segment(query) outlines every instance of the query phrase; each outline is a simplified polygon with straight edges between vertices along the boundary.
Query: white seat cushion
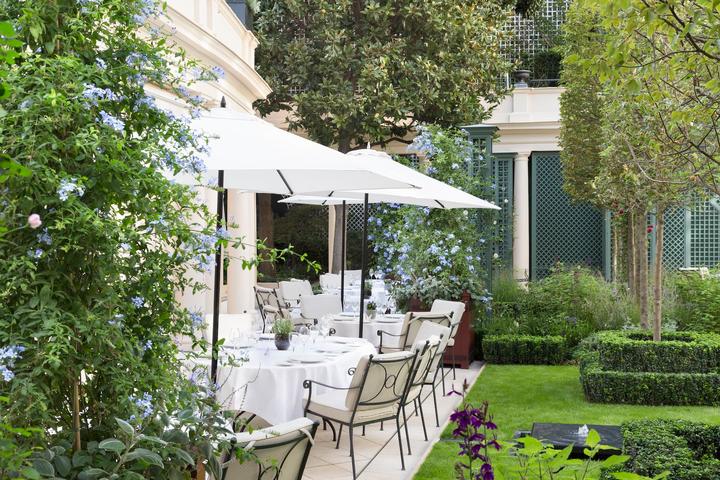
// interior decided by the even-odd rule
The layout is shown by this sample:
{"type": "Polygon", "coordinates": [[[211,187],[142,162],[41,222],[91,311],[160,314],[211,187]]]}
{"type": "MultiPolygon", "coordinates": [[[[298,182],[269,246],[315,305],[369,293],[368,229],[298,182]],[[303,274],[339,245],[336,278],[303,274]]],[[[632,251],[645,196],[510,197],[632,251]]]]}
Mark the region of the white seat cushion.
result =
{"type": "MultiPolygon", "coordinates": [[[[325,418],[337,420],[346,423],[350,423],[353,412],[345,407],[346,391],[342,390],[338,390],[318,395],[313,397],[308,407],[308,411],[325,418]]],[[[393,404],[377,408],[358,410],[354,416],[353,423],[361,423],[395,416],[397,412],[397,404],[393,404]]]]}

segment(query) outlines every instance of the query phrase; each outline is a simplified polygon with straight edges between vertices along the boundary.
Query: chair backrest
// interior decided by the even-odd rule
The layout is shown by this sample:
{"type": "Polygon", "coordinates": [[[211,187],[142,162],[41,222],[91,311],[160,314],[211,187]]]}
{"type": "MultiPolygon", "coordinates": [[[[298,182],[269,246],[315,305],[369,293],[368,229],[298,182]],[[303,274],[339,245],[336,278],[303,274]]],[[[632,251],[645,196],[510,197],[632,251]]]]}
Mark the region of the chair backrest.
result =
{"type": "Polygon", "coordinates": [[[277,289],[273,288],[267,288],[258,286],[254,286],[255,298],[263,320],[265,319],[265,315],[263,312],[263,305],[269,305],[275,307],[281,307],[281,303],[278,294],[277,289]]]}
{"type": "Polygon", "coordinates": [[[438,368],[441,360],[445,352],[451,331],[451,327],[432,322],[424,322],[420,327],[417,333],[416,341],[423,341],[435,337],[440,338],[440,341],[428,368],[428,372],[433,375],[438,368]]]}
{"type": "Polygon", "coordinates": [[[279,292],[286,307],[295,307],[299,306],[301,296],[308,296],[312,295],[312,288],[308,294],[307,287],[304,282],[294,281],[281,281],[279,284],[279,292]]]}
{"type": "Polygon", "coordinates": [[[417,339],[417,334],[423,323],[428,322],[434,323],[451,328],[452,324],[450,317],[444,313],[416,312],[408,312],[405,317],[402,329],[401,347],[405,350],[410,349],[417,339]]]}
{"type": "Polygon", "coordinates": [[[416,341],[411,350],[418,353],[418,359],[416,362],[415,370],[410,383],[410,390],[414,387],[421,386],[424,382],[429,372],[435,357],[441,344],[443,337],[441,333],[440,336],[432,335],[425,339],[416,341]]]}
{"type": "Polygon", "coordinates": [[[447,300],[437,299],[433,301],[430,312],[433,313],[444,313],[449,314],[452,322],[452,331],[449,338],[454,338],[457,332],[458,326],[461,321],[466,308],[465,303],[456,301],[449,301],[447,300]]]}
{"type": "Polygon", "coordinates": [[[328,290],[333,290],[340,289],[341,285],[341,278],[339,274],[328,273],[319,275],[319,282],[321,287],[323,291],[328,290]]]}
{"type": "Polygon", "coordinates": [[[345,406],[352,411],[386,408],[403,400],[410,382],[417,357],[417,352],[402,351],[393,353],[362,357],[358,363],[345,400],[345,406]]]}
{"type": "Polygon", "coordinates": [[[261,417],[254,413],[248,411],[241,410],[233,412],[233,421],[232,426],[233,432],[238,433],[250,430],[264,429],[271,426],[271,424],[261,417]]]}
{"type": "Polygon", "coordinates": [[[306,418],[299,418],[286,423],[250,432],[236,433],[235,440],[237,445],[253,452],[257,458],[257,462],[247,461],[241,464],[234,458],[229,459],[223,466],[222,480],[301,480],[317,428],[317,424],[306,418]]]}
{"type": "Polygon", "coordinates": [[[301,279],[291,278],[291,280],[289,281],[300,283],[302,284],[301,289],[301,295],[307,296],[315,294],[314,293],[310,281],[305,279],[301,279]]]}
{"type": "Polygon", "coordinates": [[[318,320],[324,316],[330,314],[338,314],[342,312],[341,298],[337,295],[331,294],[319,294],[317,295],[301,297],[300,306],[302,317],[306,319],[314,319],[318,320]]]}
{"type": "Polygon", "coordinates": [[[361,270],[345,270],[344,278],[345,276],[346,287],[349,285],[359,285],[361,280],[361,270]]]}
{"type": "Polygon", "coordinates": [[[282,308],[269,305],[264,305],[261,310],[263,317],[263,333],[271,332],[272,326],[277,320],[284,317],[286,313],[282,308]]]}

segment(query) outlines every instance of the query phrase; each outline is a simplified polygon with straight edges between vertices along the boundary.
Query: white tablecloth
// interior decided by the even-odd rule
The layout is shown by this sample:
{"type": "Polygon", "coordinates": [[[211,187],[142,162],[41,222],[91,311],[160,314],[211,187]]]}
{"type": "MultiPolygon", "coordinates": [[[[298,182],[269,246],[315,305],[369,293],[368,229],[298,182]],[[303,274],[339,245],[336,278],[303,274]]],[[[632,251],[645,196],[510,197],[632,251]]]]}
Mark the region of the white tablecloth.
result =
{"type": "MultiPolygon", "coordinates": [[[[379,314],[375,320],[370,320],[366,319],[363,326],[363,338],[367,340],[376,348],[379,344],[379,337],[377,331],[382,330],[394,335],[400,335],[402,328],[404,315],[395,315],[386,317],[379,314]]],[[[340,337],[357,337],[359,330],[359,319],[340,315],[333,317],[332,326],[336,331],[336,335],[340,337]]],[[[397,346],[399,342],[398,337],[385,337],[382,345],[390,347],[397,346]]]]}
{"type": "MultiPolygon", "coordinates": [[[[217,399],[229,409],[245,410],[255,413],[273,424],[278,424],[303,416],[303,381],[309,379],[335,386],[348,387],[352,378],[348,373],[349,368],[356,366],[360,358],[365,355],[376,353],[375,348],[367,341],[360,339],[349,339],[333,338],[326,341],[318,338],[316,343],[303,348],[293,339],[295,350],[278,351],[272,340],[261,340],[257,346],[249,350],[249,360],[240,366],[220,366],[218,372],[218,382],[220,386],[217,399]],[[278,365],[304,355],[321,355],[326,358],[321,363],[293,363],[292,367],[278,365]],[[334,350],[335,354],[318,353],[318,350],[334,350]]],[[[313,393],[322,393],[325,389],[314,389],[313,393]]]]}

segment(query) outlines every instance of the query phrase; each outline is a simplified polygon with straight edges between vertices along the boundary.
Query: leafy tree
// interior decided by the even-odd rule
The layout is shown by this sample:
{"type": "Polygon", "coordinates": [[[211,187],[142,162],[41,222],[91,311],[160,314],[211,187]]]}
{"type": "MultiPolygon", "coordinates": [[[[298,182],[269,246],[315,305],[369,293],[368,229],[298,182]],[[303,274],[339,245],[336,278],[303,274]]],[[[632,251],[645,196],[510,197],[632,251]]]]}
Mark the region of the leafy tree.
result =
{"type": "MultiPolygon", "coordinates": [[[[342,153],[367,144],[384,145],[393,140],[404,142],[407,134],[422,123],[451,126],[480,121],[488,114],[485,105],[493,105],[505,93],[497,80],[509,67],[499,48],[510,10],[503,1],[415,0],[386,0],[379,2],[314,0],[310,2],[295,0],[263,0],[255,24],[260,44],[257,53],[258,70],[273,88],[273,94],[255,104],[262,114],[287,110],[290,130],[304,130],[312,139],[326,145],[335,145],[342,153]]],[[[340,249],[336,249],[333,270],[339,269],[340,249]]],[[[339,222],[335,234],[339,245],[339,222]]]]}

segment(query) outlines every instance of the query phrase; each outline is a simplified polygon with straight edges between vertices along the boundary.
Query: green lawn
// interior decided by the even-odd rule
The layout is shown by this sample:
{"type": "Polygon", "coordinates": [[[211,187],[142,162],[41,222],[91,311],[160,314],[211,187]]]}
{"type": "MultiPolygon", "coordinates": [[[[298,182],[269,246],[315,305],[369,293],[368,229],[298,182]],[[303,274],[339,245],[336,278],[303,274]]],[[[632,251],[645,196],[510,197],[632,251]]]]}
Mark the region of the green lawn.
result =
{"type": "MultiPolygon", "coordinates": [[[[469,392],[469,399],[478,403],[488,399],[491,414],[499,428],[499,439],[508,441],[516,430],[528,430],[534,422],[543,422],[609,424],[619,424],[630,419],[655,418],[676,418],[720,424],[720,410],[716,407],[659,407],[588,403],[584,399],[579,381],[579,373],[577,366],[488,365],[469,392]]],[[[453,479],[453,466],[458,449],[455,443],[440,441],[434,448],[414,479],[428,480],[453,479]]],[[[442,437],[449,438],[452,428],[448,427],[442,437]]]]}

